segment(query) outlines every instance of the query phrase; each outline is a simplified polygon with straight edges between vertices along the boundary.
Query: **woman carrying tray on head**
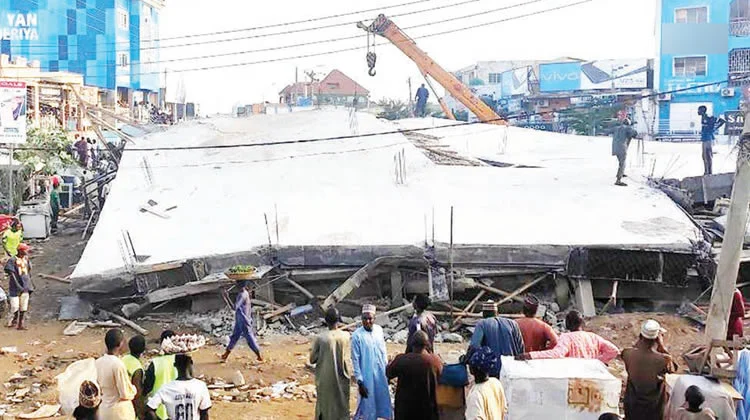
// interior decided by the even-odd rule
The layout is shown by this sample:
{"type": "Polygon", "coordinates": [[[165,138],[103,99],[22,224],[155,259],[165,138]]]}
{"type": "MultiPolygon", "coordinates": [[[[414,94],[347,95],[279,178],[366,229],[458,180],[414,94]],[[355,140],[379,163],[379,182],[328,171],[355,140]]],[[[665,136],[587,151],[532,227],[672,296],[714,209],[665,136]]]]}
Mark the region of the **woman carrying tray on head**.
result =
{"type": "Polygon", "coordinates": [[[241,337],[245,338],[250,348],[256,355],[259,361],[263,361],[259,347],[253,331],[252,324],[251,297],[248,289],[249,283],[247,280],[242,280],[237,283],[241,289],[237,297],[235,304],[235,319],[234,328],[228,345],[225,352],[221,357],[222,361],[226,361],[229,355],[241,337]]]}

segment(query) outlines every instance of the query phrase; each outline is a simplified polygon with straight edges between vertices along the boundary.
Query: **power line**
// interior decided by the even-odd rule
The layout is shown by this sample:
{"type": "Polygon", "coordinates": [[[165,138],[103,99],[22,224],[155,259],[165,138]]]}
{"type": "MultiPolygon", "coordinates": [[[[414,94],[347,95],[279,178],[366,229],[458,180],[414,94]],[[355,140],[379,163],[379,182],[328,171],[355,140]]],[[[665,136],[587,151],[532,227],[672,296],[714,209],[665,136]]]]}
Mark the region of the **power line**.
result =
{"type": "MultiPolygon", "coordinates": [[[[518,114],[486,121],[464,122],[463,121],[436,127],[426,127],[410,129],[400,129],[370,133],[301,139],[296,139],[272,142],[234,144],[164,147],[138,147],[126,148],[125,151],[143,152],[158,151],[179,151],[247,148],[312,143],[392,135],[460,127],[523,118],[536,115],[542,115],[570,110],[581,109],[572,107],[552,111],[518,114]]],[[[660,95],[677,93],[728,83],[730,79],[719,80],[689,87],[641,95],[631,99],[633,101],[655,97],[660,95]]],[[[39,151],[52,150],[58,150],[51,148],[38,148],[14,147],[15,151],[35,150],[39,151]]],[[[8,149],[8,146],[0,146],[0,150],[8,149]]],[[[739,80],[748,80],[749,76],[739,80]]]]}
{"type": "MultiPolygon", "coordinates": [[[[200,67],[183,69],[174,69],[168,70],[172,73],[180,73],[198,71],[203,71],[256,65],[323,56],[360,50],[367,48],[366,46],[359,46],[321,52],[262,60],[200,67]]],[[[438,32],[411,38],[412,39],[421,39],[450,34],[493,25],[519,19],[540,15],[591,2],[595,0],[580,0],[580,1],[524,14],[510,17],[498,20],[456,29],[438,32]]],[[[126,76],[160,75],[162,71],[154,72],[127,73],[126,76]]],[[[382,46],[391,44],[388,42],[380,42],[375,45],[382,46]]],[[[20,77],[19,79],[36,79],[33,77],[20,77]]]]}
{"type": "MultiPolygon", "coordinates": [[[[224,38],[216,40],[207,40],[173,45],[141,47],[140,51],[158,49],[158,50],[191,46],[230,42],[242,40],[262,38],[300,33],[345,26],[356,24],[358,21],[348,21],[346,22],[336,23],[319,26],[270,33],[228,38],[224,38]]],[[[455,3],[392,15],[399,17],[435,11],[480,1],[481,0],[467,0],[460,3],[455,3]]],[[[408,3],[383,7],[369,10],[370,11],[376,11],[421,3],[433,0],[419,0],[408,3]]],[[[266,27],[259,27],[257,28],[247,28],[215,32],[217,34],[248,31],[266,27]]],[[[119,50],[106,50],[104,53],[130,52],[130,48],[119,50]]],[[[281,23],[279,24],[267,25],[268,28],[273,27],[288,26],[296,23],[281,23]]],[[[37,47],[58,48],[58,45],[48,45],[33,45],[33,47],[37,47]]],[[[326,20],[334,17],[322,17],[310,20],[312,21],[326,20]]],[[[366,13],[363,11],[344,14],[344,16],[351,14],[366,13]]],[[[157,42],[165,40],[154,39],[156,40],[145,40],[148,42],[157,42]]],[[[114,44],[106,42],[103,46],[114,44]]],[[[171,39],[179,39],[184,37],[174,37],[171,39]]],[[[131,43],[122,41],[118,43],[131,43]]],[[[198,36],[209,36],[207,35],[195,35],[198,36]]]]}
{"type": "MultiPolygon", "coordinates": [[[[367,34],[344,37],[339,37],[293,44],[250,50],[238,51],[205,55],[162,60],[152,62],[134,61],[128,64],[139,63],[142,65],[151,65],[163,63],[208,59],[273,51],[308,46],[325,44],[350,40],[366,38],[367,34]]],[[[470,14],[436,21],[419,24],[403,28],[405,30],[426,27],[466,19],[521,7],[536,3],[542,2],[548,0],[531,0],[523,2],[470,14]]],[[[454,7],[478,1],[479,0],[465,0],[465,1],[446,6],[440,8],[454,7]]],[[[106,64],[87,67],[108,67],[106,64]]],[[[380,45],[385,45],[388,43],[383,43],[380,45]]]]}

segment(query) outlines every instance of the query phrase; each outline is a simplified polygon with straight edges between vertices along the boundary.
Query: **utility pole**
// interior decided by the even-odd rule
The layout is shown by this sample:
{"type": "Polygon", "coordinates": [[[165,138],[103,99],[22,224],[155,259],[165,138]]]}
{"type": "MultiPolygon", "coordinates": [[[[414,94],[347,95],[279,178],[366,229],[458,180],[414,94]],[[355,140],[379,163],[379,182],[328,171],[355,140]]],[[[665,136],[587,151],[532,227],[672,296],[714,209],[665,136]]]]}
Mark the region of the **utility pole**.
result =
{"type": "Polygon", "coordinates": [[[411,105],[413,99],[412,88],[411,78],[410,76],[407,80],[409,91],[409,97],[408,101],[411,105]]]}
{"type": "Polygon", "coordinates": [[[725,340],[728,328],[728,320],[740,264],[740,258],[749,215],[748,210],[750,203],[750,119],[748,119],[749,110],[746,106],[743,110],[745,117],[743,130],[738,143],[738,155],[737,166],[725,231],[716,277],[714,281],[710,305],[706,325],[706,340],[725,340]]]}

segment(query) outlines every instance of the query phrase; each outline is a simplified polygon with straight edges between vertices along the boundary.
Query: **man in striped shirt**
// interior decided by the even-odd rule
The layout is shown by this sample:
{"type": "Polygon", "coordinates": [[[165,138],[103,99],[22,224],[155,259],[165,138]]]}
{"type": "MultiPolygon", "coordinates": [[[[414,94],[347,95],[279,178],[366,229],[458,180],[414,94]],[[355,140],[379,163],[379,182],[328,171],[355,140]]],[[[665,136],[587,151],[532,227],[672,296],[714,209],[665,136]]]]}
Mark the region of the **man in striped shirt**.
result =
{"type": "Polygon", "coordinates": [[[566,327],[569,332],[560,335],[556,346],[549,350],[526,353],[516,357],[521,360],[538,359],[573,358],[596,359],[601,361],[606,364],[619,355],[620,351],[616,345],[594,333],[588,332],[583,330],[584,324],[584,320],[581,314],[577,311],[570,311],[566,317],[566,327]]]}

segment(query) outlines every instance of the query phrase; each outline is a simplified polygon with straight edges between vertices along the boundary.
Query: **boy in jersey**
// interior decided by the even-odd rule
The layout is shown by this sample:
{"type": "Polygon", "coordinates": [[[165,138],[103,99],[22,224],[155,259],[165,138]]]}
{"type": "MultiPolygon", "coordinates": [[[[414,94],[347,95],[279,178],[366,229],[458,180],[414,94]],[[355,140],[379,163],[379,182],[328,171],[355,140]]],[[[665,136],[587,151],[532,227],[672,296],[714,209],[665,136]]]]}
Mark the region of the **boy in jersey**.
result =
{"type": "Polygon", "coordinates": [[[178,372],[177,379],[165,385],[153,396],[148,400],[146,420],[157,420],[156,409],[163,404],[166,408],[169,419],[182,419],[187,420],[192,419],[209,420],[208,412],[212,405],[209,392],[205,383],[193,377],[193,360],[188,354],[176,354],[174,364],[178,372]]]}

